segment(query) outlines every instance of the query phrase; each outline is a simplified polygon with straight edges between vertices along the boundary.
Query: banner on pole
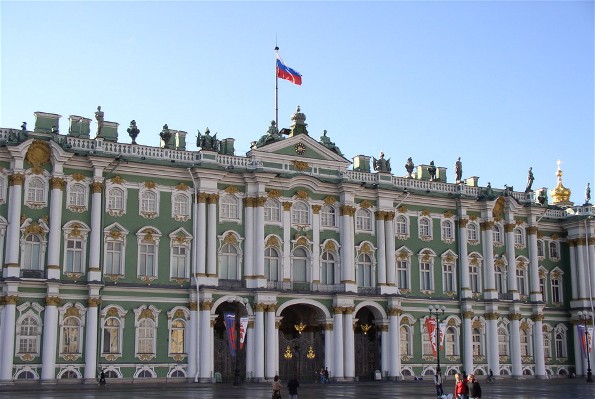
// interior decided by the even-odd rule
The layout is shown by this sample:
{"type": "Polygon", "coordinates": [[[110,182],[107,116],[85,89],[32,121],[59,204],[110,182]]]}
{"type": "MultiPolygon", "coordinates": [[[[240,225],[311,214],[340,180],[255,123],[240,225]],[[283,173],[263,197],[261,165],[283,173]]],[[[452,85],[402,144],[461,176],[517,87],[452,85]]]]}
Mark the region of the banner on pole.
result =
{"type": "Polygon", "coordinates": [[[230,312],[224,313],[224,318],[228,341],[230,352],[232,357],[236,357],[236,347],[237,349],[236,337],[235,314],[230,312]]]}
{"type": "Polygon", "coordinates": [[[240,320],[240,349],[243,349],[248,325],[248,317],[241,317],[240,320]]]}
{"type": "MultiPolygon", "coordinates": [[[[436,330],[437,327],[435,318],[426,318],[426,326],[428,333],[428,337],[435,357],[437,354],[436,330]]],[[[444,345],[443,343],[445,334],[446,324],[442,323],[438,326],[439,330],[439,337],[438,337],[440,345],[440,349],[443,349],[444,345]]]]}

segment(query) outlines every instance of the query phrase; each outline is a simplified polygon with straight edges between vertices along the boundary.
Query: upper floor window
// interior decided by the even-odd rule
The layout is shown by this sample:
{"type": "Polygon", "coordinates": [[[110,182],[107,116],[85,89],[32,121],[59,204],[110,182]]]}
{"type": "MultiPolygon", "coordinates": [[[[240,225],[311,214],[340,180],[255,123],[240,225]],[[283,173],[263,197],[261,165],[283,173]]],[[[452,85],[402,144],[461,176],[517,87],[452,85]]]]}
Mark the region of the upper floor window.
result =
{"type": "Polygon", "coordinates": [[[107,199],[106,203],[107,211],[111,216],[120,216],[125,213],[126,209],[125,207],[126,203],[126,190],[119,187],[112,187],[107,190],[107,199]]]}
{"type": "Polygon", "coordinates": [[[396,268],[397,286],[401,289],[405,289],[410,290],[410,282],[409,275],[410,277],[409,268],[409,260],[403,259],[397,259],[396,264],[396,268]]]}
{"type": "Polygon", "coordinates": [[[423,217],[419,219],[419,234],[420,238],[424,239],[425,238],[432,238],[431,221],[428,217],[423,217]]]}
{"type": "Polygon", "coordinates": [[[475,243],[479,241],[479,228],[477,224],[475,223],[468,223],[467,228],[467,238],[469,242],[475,243]]]}
{"type": "Polygon", "coordinates": [[[310,225],[310,209],[307,203],[301,201],[297,201],[292,205],[291,212],[292,224],[297,225],[310,225]]]}
{"type": "Polygon", "coordinates": [[[515,247],[521,246],[521,247],[525,245],[524,232],[522,228],[518,227],[515,227],[513,231],[515,247]]]}
{"type": "Polygon", "coordinates": [[[264,218],[265,222],[281,222],[281,203],[277,200],[272,198],[268,198],[265,203],[264,208],[264,218]]]}
{"type": "Polygon", "coordinates": [[[238,251],[235,245],[231,244],[225,244],[220,248],[218,263],[219,268],[218,272],[219,278],[224,279],[239,280],[239,260],[238,251]]]}
{"type": "Polygon", "coordinates": [[[30,234],[25,237],[24,241],[21,245],[21,268],[25,270],[43,270],[42,247],[42,241],[39,235],[35,234],[30,234]]]}
{"type": "Polygon", "coordinates": [[[333,254],[328,251],[323,251],[321,259],[321,271],[320,280],[321,284],[331,285],[335,283],[335,258],[333,254]]]}
{"type": "Polygon", "coordinates": [[[552,301],[554,303],[560,303],[563,301],[562,288],[562,279],[561,275],[557,274],[556,274],[552,277],[551,281],[552,301]]]}
{"type": "Polygon", "coordinates": [[[79,183],[74,183],[68,186],[68,204],[69,208],[86,208],[86,188],[83,184],[79,183]]]}
{"type": "Polygon", "coordinates": [[[279,281],[279,275],[280,257],[278,252],[276,248],[270,247],[265,248],[265,278],[269,281],[279,281]]]}
{"type": "Polygon", "coordinates": [[[443,292],[452,292],[456,291],[455,265],[451,263],[444,263],[443,266],[443,292]]]}
{"type": "Polygon", "coordinates": [[[360,208],[356,211],[355,218],[356,226],[356,230],[359,230],[371,232],[372,230],[372,212],[367,209],[360,208]]]}
{"type": "Polygon", "coordinates": [[[336,211],[334,207],[330,205],[326,204],[324,205],[323,205],[320,212],[320,216],[321,226],[326,227],[336,227],[336,211]]]}
{"type": "Polygon", "coordinates": [[[443,222],[442,220],[442,240],[449,242],[450,241],[454,239],[454,227],[452,221],[448,220],[444,220],[443,222]]]}
{"type": "Polygon", "coordinates": [[[544,246],[544,242],[541,240],[537,240],[537,253],[538,257],[543,258],[545,255],[544,246]]]}
{"type": "Polygon", "coordinates": [[[32,177],[28,179],[27,192],[27,202],[36,203],[46,203],[46,186],[44,180],[38,177],[32,177]]]}
{"type": "Polygon", "coordinates": [[[140,215],[147,217],[152,218],[158,215],[158,196],[157,192],[149,190],[142,190],[141,194],[140,215]]]}
{"type": "Polygon", "coordinates": [[[172,216],[175,220],[180,221],[185,221],[189,220],[190,216],[190,196],[184,193],[174,193],[172,197],[172,216]]]}
{"type": "Polygon", "coordinates": [[[403,236],[408,235],[407,220],[406,216],[400,215],[395,218],[395,232],[397,235],[401,235],[403,236]]]}
{"type": "Polygon", "coordinates": [[[157,229],[150,227],[144,227],[137,234],[137,249],[138,253],[137,268],[137,275],[142,278],[146,278],[151,280],[157,277],[159,256],[158,251],[161,234],[157,229]]]}
{"type": "Polygon", "coordinates": [[[496,224],[494,224],[492,229],[493,241],[496,244],[500,244],[503,242],[502,239],[502,229],[500,225],[496,224]]]}
{"type": "Polygon", "coordinates": [[[549,244],[549,255],[550,259],[555,260],[557,260],[559,257],[559,248],[557,242],[551,241],[549,244]]]}
{"type": "Polygon", "coordinates": [[[220,202],[220,214],[222,219],[240,220],[240,213],[239,200],[236,196],[228,194],[223,196],[220,202]]]}
{"type": "Polygon", "coordinates": [[[357,282],[358,286],[363,287],[370,287],[374,286],[374,279],[372,273],[372,260],[370,256],[366,253],[362,253],[358,256],[356,265],[357,271],[357,282]]]}

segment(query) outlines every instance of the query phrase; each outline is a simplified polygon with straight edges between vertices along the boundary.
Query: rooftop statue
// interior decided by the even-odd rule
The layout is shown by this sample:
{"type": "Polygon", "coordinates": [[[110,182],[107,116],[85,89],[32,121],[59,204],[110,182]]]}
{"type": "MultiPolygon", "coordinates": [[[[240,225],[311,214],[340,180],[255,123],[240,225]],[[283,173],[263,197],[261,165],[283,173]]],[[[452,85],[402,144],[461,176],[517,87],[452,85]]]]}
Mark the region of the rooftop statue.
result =
{"type": "Polygon", "coordinates": [[[405,164],[405,168],[408,174],[407,178],[412,178],[412,174],[415,166],[413,162],[411,157],[409,157],[407,163],[405,164]]]}
{"type": "Polygon", "coordinates": [[[256,147],[260,147],[268,144],[274,142],[278,141],[283,139],[276,125],[276,122],[273,120],[267,131],[267,133],[260,138],[256,143],[256,147]]]}
{"type": "Polygon", "coordinates": [[[204,135],[201,135],[200,131],[197,130],[198,135],[197,138],[197,146],[204,150],[213,151],[219,151],[219,141],[216,137],[216,134],[212,136],[210,135],[210,131],[208,127],[207,127],[204,135]]]}
{"type": "Polygon", "coordinates": [[[379,156],[379,160],[373,157],[373,166],[375,171],[379,172],[390,173],[391,171],[390,163],[390,159],[386,160],[385,158],[384,160],[384,153],[380,152],[379,156]]]}
{"type": "Polygon", "coordinates": [[[330,139],[327,135],[327,130],[323,130],[323,136],[320,137],[320,143],[335,153],[341,156],[343,156],[342,152],[340,150],[335,144],[335,143],[330,141],[330,139]]]}
{"type": "Polygon", "coordinates": [[[164,148],[169,148],[169,141],[171,137],[171,133],[169,129],[167,124],[166,123],[163,127],[162,131],[159,134],[164,143],[164,148]]]}
{"type": "Polygon", "coordinates": [[[135,140],[139,133],[140,133],[140,129],[137,128],[136,121],[134,120],[132,120],[128,129],[127,130],[127,131],[129,135],[132,139],[132,144],[137,144],[135,140]]]}
{"type": "Polygon", "coordinates": [[[433,159],[430,163],[430,164],[427,169],[430,177],[430,181],[435,181],[436,179],[436,173],[437,167],[436,169],[433,159]]]}
{"type": "Polygon", "coordinates": [[[455,178],[456,183],[460,183],[462,180],[462,174],[463,172],[462,167],[462,163],[460,158],[459,156],[457,160],[455,163],[455,174],[456,180],[455,178]]]}
{"type": "Polygon", "coordinates": [[[532,191],[532,185],[534,180],[534,176],[532,171],[532,167],[530,167],[528,172],[527,183],[525,193],[528,193],[532,191]]]}
{"type": "Polygon", "coordinates": [[[95,117],[97,121],[98,128],[97,129],[97,135],[99,138],[101,134],[101,130],[104,124],[104,113],[105,112],[101,111],[101,106],[99,106],[98,105],[97,110],[95,113],[95,117]]]}
{"type": "Polygon", "coordinates": [[[590,183],[587,183],[587,185],[585,191],[585,205],[590,205],[591,195],[590,183]]]}

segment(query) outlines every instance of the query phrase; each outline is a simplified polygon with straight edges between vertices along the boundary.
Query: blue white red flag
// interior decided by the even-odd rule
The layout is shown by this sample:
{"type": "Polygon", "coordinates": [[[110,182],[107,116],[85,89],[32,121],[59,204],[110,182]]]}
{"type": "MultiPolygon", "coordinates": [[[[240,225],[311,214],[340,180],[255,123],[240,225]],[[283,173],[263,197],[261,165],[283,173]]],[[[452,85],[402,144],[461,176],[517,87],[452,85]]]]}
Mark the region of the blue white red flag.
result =
{"type": "Polygon", "coordinates": [[[278,53],[276,54],[277,62],[277,68],[276,66],[277,73],[277,77],[283,79],[288,80],[297,85],[302,85],[302,75],[298,72],[291,68],[286,65],[280,57],[278,53]]]}
{"type": "Polygon", "coordinates": [[[226,328],[230,352],[232,357],[236,357],[237,341],[235,321],[235,314],[227,312],[223,314],[226,328]]]}

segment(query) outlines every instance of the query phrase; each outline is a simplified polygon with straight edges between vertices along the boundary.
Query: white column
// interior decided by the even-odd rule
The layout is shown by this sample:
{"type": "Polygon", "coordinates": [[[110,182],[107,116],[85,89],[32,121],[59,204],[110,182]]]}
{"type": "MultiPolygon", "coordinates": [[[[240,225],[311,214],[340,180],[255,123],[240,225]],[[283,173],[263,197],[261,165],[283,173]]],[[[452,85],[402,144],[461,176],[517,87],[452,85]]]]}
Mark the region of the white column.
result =
{"type": "Polygon", "coordinates": [[[521,356],[520,333],[520,322],[521,314],[515,313],[511,316],[510,337],[510,351],[512,367],[512,377],[518,377],[522,376],[522,360],[521,356]]]}
{"type": "Polygon", "coordinates": [[[587,294],[586,285],[587,276],[585,264],[585,239],[580,237],[577,241],[576,253],[577,257],[577,269],[578,279],[577,283],[578,293],[578,299],[583,300],[587,298],[587,294]]]}
{"type": "Polygon", "coordinates": [[[487,313],[486,316],[486,341],[487,351],[488,367],[494,371],[494,375],[499,375],[500,369],[500,365],[498,347],[497,317],[495,313],[487,313]]]}
{"type": "Polygon", "coordinates": [[[211,382],[212,376],[212,368],[213,348],[211,345],[211,341],[213,333],[213,329],[211,325],[211,321],[210,310],[213,303],[206,301],[200,302],[200,346],[199,351],[200,369],[199,371],[200,375],[199,382],[211,382]]]}
{"type": "Polygon", "coordinates": [[[485,299],[498,299],[498,293],[496,292],[495,277],[493,243],[493,221],[487,221],[482,223],[481,224],[481,231],[483,236],[482,245],[484,256],[485,285],[484,290],[484,295],[485,299]]]}
{"type": "Polygon", "coordinates": [[[279,353],[278,337],[276,325],[276,317],[275,313],[276,309],[276,305],[269,305],[266,309],[266,331],[265,342],[266,358],[265,362],[266,366],[265,373],[266,380],[273,379],[278,370],[278,351],[279,353]]]}
{"type": "Polygon", "coordinates": [[[571,290],[572,300],[578,299],[578,268],[576,260],[577,258],[577,251],[576,247],[577,239],[572,239],[568,241],[569,249],[570,268],[571,290]]]}
{"type": "Polygon", "coordinates": [[[217,218],[217,207],[218,195],[214,194],[210,194],[208,198],[208,213],[207,236],[207,276],[216,278],[218,276],[217,271],[217,243],[216,226],[218,225],[217,218]]]}
{"type": "Polygon", "coordinates": [[[264,205],[267,199],[266,197],[258,197],[255,202],[254,215],[254,227],[253,236],[255,249],[254,258],[254,274],[257,279],[257,286],[261,288],[267,288],[267,282],[265,276],[265,261],[264,257],[265,249],[265,234],[264,229],[265,225],[264,220],[264,205]]]}
{"type": "Polygon", "coordinates": [[[188,362],[187,379],[193,379],[197,376],[198,368],[198,334],[198,327],[199,325],[197,321],[198,315],[198,309],[196,293],[192,293],[190,298],[189,309],[189,318],[188,325],[189,329],[188,346],[188,362]]]}
{"type": "Polygon", "coordinates": [[[320,272],[321,268],[320,261],[320,213],[321,205],[313,205],[312,208],[313,213],[312,224],[313,235],[312,240],[312,275],[311,279],[313,283],[320,284],[320,272]]]}
{"type": "Polygon", "coordinates": [[[206,277],[206,260],[207,238],[206,231],[207,227],[207,216],[206,207],[207,195],[204,193],[199,193],[197,197],[198,204],[197,219],[197,230],[196,234],[197,242],[196,254],[197,272],[199,277],[206,277]]]}
{"type": "MultiPolygon", "coordinates": [[[[537,248],[537,226],[529,226],[527,230],[528,232],[529,256],[529,272],[530,296],[530,300],[535,302],[542,301],[542,296],[540,288],[539,275],[538,253],[537,248]]],[[[541,330],[539,332],[540,337],[542,337],[541,330]]],[[[543,345],[539,348],[543,349],[543,345]]],[[[509,268],[511,263],[509,262],[509,268]]],[[[515,274],[516,276],[516,269],[515,274]]]]}
{"type": "MultiPolygon", "coordinates": [[[[91,185],[91,226],[89,247],[88,280],[91,281],[101,281],[100,251],[101,249],[102,225],[101,227],[102,205],[102,197],[103,185],[101,181],[94,181],[91,185]]],[[[94,375],[88,378],[94,378],[97,376],[94,375]]]]}
{"type": "Polygon", "coordinates": [[[533,324],[533,357],[535,365],[536,377],[546,378],[544,351],[544,345],[542,329],[543,325],[542,321],[544,317],[542,313],[537,313],[533,315],[534,326],[533,324]]]}
{"type": "Polygon", "coordinates": [[[49,228],[47,268],[47,279],[60,279],[60,261],[61,239],[62,232],[61,228],[62,220],[62,212],[63,192],[65,185],[64,179],[57,177],[51,178],[51,190],[49,228]]]}
{"type": "Polygon", "coordinates": [[[246,337],[244,346],[246,355],[246,377],[249,381],[254,382],[255,380],[255,355],[255,346],[254,323],[254,316],[249,316],[249,319],[246,333],[246,337]]]}
{"type": "Polygon", "coordinates": [[[244,202],[245,208],[245,234],[244,257],[244,278],[248,278],[251,280],[255,276],[254,263],[255,242],[254,231],[255,233],[254,224],[254,198],[250,197],[246,197],[244,202]]]}
{"type": "Polygon", "coordinates": [[[376,228],[377,240],[378,245],[377,252],[377,275],[378,277],[377,286],[383,286],[387,284],[386,256],[384,219],[385,217],[385,211],[375,211],[376,228]]]}
{"type": "Polygon", "coordinates": [[[343,356],[344,348],[343,341],[343,335],[344,331],[343,326],[343,309],[339,307],[335,307],[334,310],[333,330],[334,336],[334,364],[332,370],[333,376],[338,379],[344,379],[343,356]]]}
{"type": "Polygon", "coordinates": [[[463,316],[463,355],[463,370],[469,370],[469,374],[474,370],[473,351],[472,339],[473,335],[472,332],[472,322],[473,312],[464,312],[463,316]]]}
{"type": "MultiPolygon", "coordinates": [[[[19,256],[20,246],[19,242],[20,228],[20,222],[22,198],[22,188],[24,177],[22,173],[15,173],[9,177],[9,192],[7,204],[8,204],[8,221],[6,241],[6,248],[4,277],[20,277],[19,256]]],[[[12,355],[11,357],[11,365],[12,363],[12,355]]]]}
{"type": "Polygon", "coordinates": [[[386,274],[387,284],[390,286],[396,286],[396,269],[395,246],[394,220],[395,214],[394,212],[387,212],[385,216],[386,217],[384,227],[385,225],[385,238],[386,246],[385,244],[386,260],[386,274]]]}
{"type": "Polygon", "coordinates": [[[378,326],[381,332],[381,369],[383,378],[392,378],[392,369],[391,365],[393,356],[391,356],[392,350],[392,341],[389,332],[390,324],[386,322],[378,326]]]}
{"type": "Polygon", "coordinates": [[[350,379],[354,379],[355,375],[355,355],[354,351],[355,349],[354,334],[353,317],[354,307],[349,307],[345,309],[343,320],[344,338],[344,377],[350,379]]]}
{"type": "Polygon", "coordinates": [[[389,367],[388,365],[389,378],[395,380],[401,378],[401,364],[400,341],[400,316],[401,310],[397,308],[390,308],[388,313],[389,317],[388,334],[388,341],[383,340],[383,347],[386,346],[389,351],[389,367]]]}
{"type": "Polygon", "coordinates": [[[576,375],[586,375],[586,360],[583,354],[581,347],[581,343],[582,337],[579,337],[577,326],[578,325],[573,323],[572,326],[573,341],[573,345],[575,364],[576,375]]]}
{"type": "Polygon", "coordinates": [[[512,222],[504,224],[505,233],[506,253],[508,261],[508,273],[507,275],[508,293],[512,294],[512,299],[516,300],[520,300],[520,295],[519,288],[517,283],[516,266],[516,256],[514,242],[514,230],[515,224],[512,222]]]}
{"type": "Polygon", "coordinates": [[[14,354],[16,319],[15,320],[16,309],[16,305],[18,298],[15,294],[7,296],[4,308],[2,312],[2,323],[0,327],[2,332],[2,356],[0,359],[0,381],[8,381],[12,380],[13,374],[12,375],[14,354]]]}
{"type": "MultiPolygon", "coordinates": [[[[587,266],[587,270],[590,270],[589,276],[590,280],[590,287],[591,291],[590,298],[595,298],[595,238],[590,235],[588,239],[587,253],[588,261],[587,266]]],[[[595,354],[595,349],[591,352],[595,354]]]]}
{"type": "Polygon", "coordinates": [[[292,204],[291,202],[283,202],[283,221],[282,219],[283,227],[283,281],[289,282],[291,278],[291,257],[290,259],[291,251],[291,216],[290,212],[292,204]]]}
{"type": "MultiPolygon", "coordinates": [[[[468,219],[464,215],[460,215],[458,232],[459,256],[459,266],[461,282],[461,296],[464,298],[472,298],[472,292],[470,284],[468,257],[467,234],[467,227],[468,219]]],[[[466,368],[467,371],[472,369],[466,368]]]]}
{"type": "Polygon", "coordinates": [[[43,332],[42,359],[42,363],[41,380],[44,381],[55,380],[56,353],[57,343],[58,319],[58,313],[57,306],[59,303],[59,297],[55,296],[46,296],[45,303],[43,332]]]}
{"type": "Polygon", "coordinates": [[[254,377],[256,382],[264,380],[265,374],[265,350],[266,346],[265,341],[265,315],[264,311],[266,308],[266,304],[256,304],[255,307],[254,334],[254,377]]]}
{"type": "Polygon", "coordinates": [[[325,341],[324,350],[325,350],[324,357],[324,364],[327,369],[332,370],[333,365],[332,361],[334,357],[333,342],[333,322],[328,322],[324,324],[324,335],[325,341]]]}
{"type": "Polygon", "coordinates": [[[85,360],[84,379],[89,381],[95,379],[97,375],[97,361],[98,329],[98,310],[101,302],[99,298],[91,297],[88,300],[88,307],[86,313],[85,336],[85,360]]]}

